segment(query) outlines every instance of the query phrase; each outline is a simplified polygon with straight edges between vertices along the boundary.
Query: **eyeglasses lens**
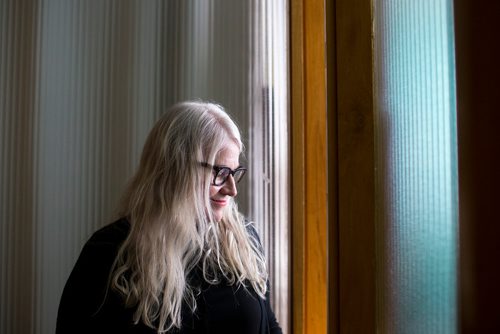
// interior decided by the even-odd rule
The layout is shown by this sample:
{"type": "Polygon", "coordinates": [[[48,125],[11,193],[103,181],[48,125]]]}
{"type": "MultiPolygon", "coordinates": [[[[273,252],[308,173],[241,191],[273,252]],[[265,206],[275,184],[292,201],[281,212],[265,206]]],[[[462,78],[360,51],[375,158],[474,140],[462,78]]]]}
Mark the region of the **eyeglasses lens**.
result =
{"type": "Polygon", "coordinates": [[[241,180],[245,173],[245,169],[239,169],[235,171],[232,173],[232,170],[228,168],[221,168],[218,172],[215,178],[214,183],[216,185],[220,185],[224,184],[227,180],[230,174],[234,174],[233,175],[234,181],[237,183],[241,180]]]}
{"type": "Polygon", "coordinates": [[[222,185],[227,179],[230,173],[230,169],[226,168],[221,168],[217,174],[215,180],[215,185],[222,185]]]}
{"type": "Polygon", "coordinates": [[[241,180],[245,173],[245,170],[237,170],[234,175],[235,182],[237,183],[241,180]]]}

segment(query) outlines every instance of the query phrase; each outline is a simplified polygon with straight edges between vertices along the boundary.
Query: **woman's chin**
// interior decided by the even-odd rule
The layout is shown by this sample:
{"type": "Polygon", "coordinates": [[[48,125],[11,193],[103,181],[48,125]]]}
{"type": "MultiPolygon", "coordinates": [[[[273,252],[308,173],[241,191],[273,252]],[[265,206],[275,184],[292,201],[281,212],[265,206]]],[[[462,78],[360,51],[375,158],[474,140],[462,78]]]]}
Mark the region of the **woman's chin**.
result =
{"type": "Polygon", "coordinates": [[[220,212],[214,211],[212,214],[213,218],[215,222],[220,222],[222,220],[223,214],[224,213],[220,212]]]}
{"type": "Polygon", "coordinates": [[[212,199],[212,216],[214,220],[214,221],[218,222],[222,220],[223,214],[227,204],[227,201],[213,201],[212,199]]]}

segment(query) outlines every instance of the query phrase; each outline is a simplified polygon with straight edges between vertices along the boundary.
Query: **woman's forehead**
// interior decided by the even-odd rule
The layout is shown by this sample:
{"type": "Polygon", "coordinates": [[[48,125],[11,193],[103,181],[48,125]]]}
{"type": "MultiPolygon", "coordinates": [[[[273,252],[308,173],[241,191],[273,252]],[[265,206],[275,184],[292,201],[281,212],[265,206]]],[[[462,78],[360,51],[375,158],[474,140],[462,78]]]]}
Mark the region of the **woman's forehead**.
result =
{"type": "Polygon", "coordinates": [[[220,165],[227,166],[233,168],[239,167],[240,148],[238,144],[233,141],[229,141],[224,144],[220,151],[218,153],[215,158],[215,164],[220,165]]]}

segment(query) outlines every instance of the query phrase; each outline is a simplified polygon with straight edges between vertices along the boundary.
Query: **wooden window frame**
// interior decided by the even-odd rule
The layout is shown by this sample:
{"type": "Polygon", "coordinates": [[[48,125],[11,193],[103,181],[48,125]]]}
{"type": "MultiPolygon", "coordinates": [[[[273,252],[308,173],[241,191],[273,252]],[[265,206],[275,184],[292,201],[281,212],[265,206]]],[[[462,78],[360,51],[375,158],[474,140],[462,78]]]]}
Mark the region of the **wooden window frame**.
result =
{"type": "Polygon", "coordinates": [[[372,4],[370,0],[291,0],[291,71],[292,237],[293,333],[375,333],[375,249],[373,86],[372,41],[372,4]]]}
{"type": "Polygon", "coordinates": [[[293,303],[292,316],[293,333],[326,333],[327,327],[327,205],[326,186],[327,182],[326,163],[326,85],[324,73],[325,56],[324,35],[324,2],[320,0],[290,0],[291,14],[290,26],[291,40],[291,156],[292,166],[291,170],[292,180],[292,299],[293,303]]]}

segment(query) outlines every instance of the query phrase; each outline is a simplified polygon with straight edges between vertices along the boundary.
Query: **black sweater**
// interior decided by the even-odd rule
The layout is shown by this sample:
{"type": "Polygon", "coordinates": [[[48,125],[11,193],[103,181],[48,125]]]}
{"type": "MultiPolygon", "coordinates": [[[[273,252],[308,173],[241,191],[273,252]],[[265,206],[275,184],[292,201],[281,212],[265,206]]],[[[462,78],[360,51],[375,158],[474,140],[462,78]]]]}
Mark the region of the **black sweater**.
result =
{"type": "MultiPolygon", "coordinates": [[[[59,307],[56,330],[56,334],[75,333],[156,333],[154,330],[141,323],[133,325],[133,317],[134,309],[125,307],[123,297],[114,290],[108,287],[108,279],[111,268],[120,246],[129,233],[130,226],[127,220],[122,219],[96,231],[85,245],[75,266],[65,286],[59,307]]],[[[181,334],[196,333],[230,333],[245,334],[282,333],[269,304],[269,293],[265,301],[261,298],[249,286],[247,289],[226,284],[211,285],[200,279],[200,275],[195,274],[194,278],[201,288],[201,292],[197,297],[197,310],[193,314],[187,306],[183,304],[182,313],[182,327],[168,332],[181,334]]]]}

